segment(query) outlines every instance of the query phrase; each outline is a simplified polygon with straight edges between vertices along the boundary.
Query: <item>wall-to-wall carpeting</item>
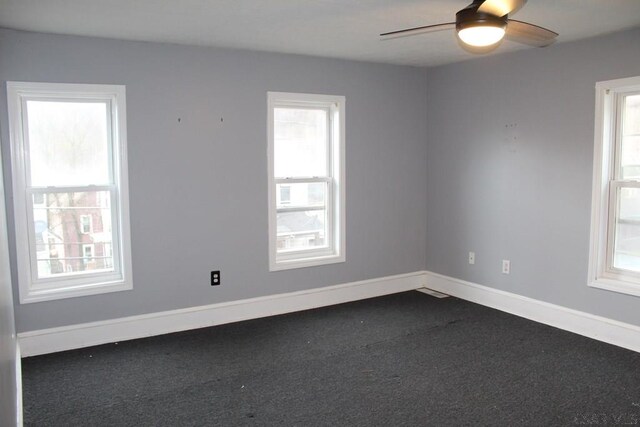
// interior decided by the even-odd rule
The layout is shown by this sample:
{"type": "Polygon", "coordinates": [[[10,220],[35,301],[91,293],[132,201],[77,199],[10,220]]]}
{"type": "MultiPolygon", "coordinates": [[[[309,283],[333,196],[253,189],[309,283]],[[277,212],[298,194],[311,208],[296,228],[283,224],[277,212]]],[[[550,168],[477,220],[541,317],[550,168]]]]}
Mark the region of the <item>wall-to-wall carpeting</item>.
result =
{"type": "Polygon", "coordinates": [[[62,426],[315,425],[553,425],[640,423],[640,354],[612,346],[454,298],[440,300],[417,292],[405,293],[287,315],[30,358],[23,360],[25,419],[26,426],[62,426]]]}

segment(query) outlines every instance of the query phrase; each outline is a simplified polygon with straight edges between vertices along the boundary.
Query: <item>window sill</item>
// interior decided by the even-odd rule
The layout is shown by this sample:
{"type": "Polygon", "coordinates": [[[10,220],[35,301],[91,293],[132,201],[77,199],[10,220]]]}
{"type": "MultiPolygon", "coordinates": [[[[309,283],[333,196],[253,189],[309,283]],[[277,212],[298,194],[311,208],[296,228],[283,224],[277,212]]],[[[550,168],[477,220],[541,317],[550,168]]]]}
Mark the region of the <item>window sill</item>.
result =
{"type": "Polygon", "coordinates": [[[110,282],[105,282],[54,288],[40,288],[30,289],[26,295],[20,297],[20,303],[24,304],[63,299],[123,291],[134,289],[130,281],[112,281],[110,282]]]}
{"type": "Polygon", "coordinates": [[[270,262],[270,271],[276,271],[309,267],[345,262],[345,255],[327,255],[329,256],[324,256],[309,258],[301,258],[285,260],[279,260],[274,262],[270,262]]]}
{"type": "Polygon", "coordinates": [[[636,296],[640,297],[640,283],[635,283],[627,282],[619,280],[599,278],[588,283],[588,286],[595,288],[606,290],[628,295],[636,296]]]}

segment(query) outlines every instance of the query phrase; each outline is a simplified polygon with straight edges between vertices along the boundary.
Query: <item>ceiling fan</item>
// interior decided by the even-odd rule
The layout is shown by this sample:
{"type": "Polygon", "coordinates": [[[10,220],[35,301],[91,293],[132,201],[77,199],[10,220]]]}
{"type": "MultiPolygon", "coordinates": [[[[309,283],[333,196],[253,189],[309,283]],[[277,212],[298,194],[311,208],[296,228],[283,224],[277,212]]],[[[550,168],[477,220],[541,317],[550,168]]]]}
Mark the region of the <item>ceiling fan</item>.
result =
{"type": "Polygon", "coordinates": [[[452,22],[417,27],[388,32],[379,35],[384,39],[402,37],[444,30],[455,29],[459,40],[465,45],[473,49],[490,49],[497,45],[505,36],[511,40],[533,46],[544,47],[554,42],[559,33],[536,25],[521,21],[510,19],[512,15],[525,5],[526,0],[474,0],[471,4],[456,13],[456,21],[452,22]]]}

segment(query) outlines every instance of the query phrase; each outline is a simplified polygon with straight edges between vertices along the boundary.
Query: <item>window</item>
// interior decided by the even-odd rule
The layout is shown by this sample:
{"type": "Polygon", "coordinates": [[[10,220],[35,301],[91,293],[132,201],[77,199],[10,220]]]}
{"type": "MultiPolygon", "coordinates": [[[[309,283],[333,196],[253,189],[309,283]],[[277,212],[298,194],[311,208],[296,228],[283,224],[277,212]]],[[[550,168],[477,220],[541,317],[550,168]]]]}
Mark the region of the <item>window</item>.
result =
{"type": "Polygon", "coordinates": [[[113,256],[112,245],[109,243],[104,243],[103,248],[103,259],[104,267],[107,268],[112,268],[113,266],[113,256]]]}
{"type": "Polygon", "coordinates": [[[83,234],[87,234],[91,233],[92,229],[92,219],[91,215],[80,215],[80,225],[81,231],[83,234]]]}
{"type": "Polygon", "coordinates": [[[86,266],[94,261],[94,245],[92,244],[85,244],[82,246],[83,258],[83,262],[85,266],[86,266]]]}
{"type": "Polygon", "coordinates": [[[269,208],[269,254],[271,271],[340,262],[345,261],[345,213],[344,148],[345,128],[344,119],[345,97],[337,96],[268,92],[269,208]]]}
{"type": "Polygon", "coordinates": [[[125,86],[7,82],[10,125],[17,256],[20,302],[25,303],[131,289],[126,140],[125,86]],[[94,248],[111,247],[111,253],[98,263],[94,248]]]}
{"type": "Polygon", "coordinates": [[[291,201],[291,187],[288,185],[280,185],[279,187],[280,191],[280,195],[279,204],[289,204],[291,201]]]}
{"type": "Polygon", "coordinates": [[[593,198],[589,276],[589,286],[640,296],[640,77],[601,82],[596,85],[596,113],[593,198]]]}

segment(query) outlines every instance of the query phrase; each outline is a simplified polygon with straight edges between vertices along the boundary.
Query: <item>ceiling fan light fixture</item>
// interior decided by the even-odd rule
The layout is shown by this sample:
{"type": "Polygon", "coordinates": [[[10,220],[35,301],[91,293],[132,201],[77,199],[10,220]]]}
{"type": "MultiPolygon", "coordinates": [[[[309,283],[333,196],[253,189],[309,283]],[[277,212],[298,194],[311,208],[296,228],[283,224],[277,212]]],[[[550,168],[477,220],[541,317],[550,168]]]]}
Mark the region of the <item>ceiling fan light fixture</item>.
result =
{"type": "Polygon", "coordinates": [[[505,26],[483,25],[479,25],[477,26],[470,26],[458,30],[457,34],[461,41],[468,45],[476,47],[484,47],[492,45],[499,42],[505,35],[505,26]]]}
{"type": "Polygon", "coordinates": [[[501,40],[506,37],[513,41],[533,46],[543,47],[552,44],[556,39],[558,33],[540,26],[518,20],[510,19],[510,15],[516,12],[524,6],[527,0],[473,0],[471,4],[458,11],[455,16],[455,22],[450,22],[428,25],[383,33],[379,35],[385,38],[410,36],[455,28],[458,42],[463,49],[473,54],[485,54],[491,52],[499,46],[501,40]]]}
{"type": "Polygon", "coordinates": [[[456,13],[456,29],[458,37],[462,42],[470,46],[477,47],[485,47],[493,45],[499,42],[505,35],[508,19],[508,15],[498,16],[478,11],[478,7],[485,3],[482,1],[474,1],[472,4],[456,13]]]}

